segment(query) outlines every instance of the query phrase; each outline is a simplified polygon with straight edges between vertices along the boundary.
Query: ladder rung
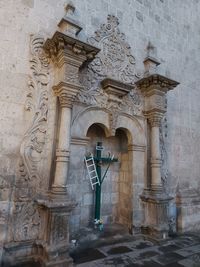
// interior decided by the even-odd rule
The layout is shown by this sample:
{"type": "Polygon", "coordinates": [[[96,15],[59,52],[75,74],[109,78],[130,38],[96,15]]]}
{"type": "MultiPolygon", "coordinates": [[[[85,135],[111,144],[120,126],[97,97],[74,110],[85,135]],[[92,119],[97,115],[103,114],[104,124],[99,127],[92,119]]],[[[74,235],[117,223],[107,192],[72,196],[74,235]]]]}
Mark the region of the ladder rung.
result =
{"type": "Polygon", "coordinates": [[[94,182],[96,183],[92,183],[92,185],[99,184],[99,182],[94,182]]]}
{"type": "Polygon", "coordinates": [[[89,173],[96,172],[96,170],[92,170],[94,171],[89,171],[89,173]]]}
{"type": "Polygon", "coordinates": [[[95,169],[97,168],[90,168],[92,169],[88,169],[88,171],[89,173],[97,170],[95,169]]]}
{"type": "Polygon", "coordinates": [[[85,159],[86,162],[91,161],[93,161],[93,158],[88,158],[90,159],[85,159]]]}
{"type": "Polygon", "coordinates": [[[90,180],[97,179],[98,179],[97,176],[93,176],[95,177],[90,177],[90,180]]]}
{"type": "Polygon", "coordinates": [[[96,169],[96,165],[95,165],[93,156],[91,153],[91,157],[87,159],[85,158],[87,157],[84,158],[86,165],[90,181],[90,183],[92,187],[93,191],[94,189],[94,185],[98,184],[100,185],[99,179],[97,173],[96,169]]]}
{"type": "Polygon", "coordinates": [[[92,166],[93,166],[94,168],[95,164],[91,164],[91,165],[88,165],[87,168],[91,167],[92,166]]]}

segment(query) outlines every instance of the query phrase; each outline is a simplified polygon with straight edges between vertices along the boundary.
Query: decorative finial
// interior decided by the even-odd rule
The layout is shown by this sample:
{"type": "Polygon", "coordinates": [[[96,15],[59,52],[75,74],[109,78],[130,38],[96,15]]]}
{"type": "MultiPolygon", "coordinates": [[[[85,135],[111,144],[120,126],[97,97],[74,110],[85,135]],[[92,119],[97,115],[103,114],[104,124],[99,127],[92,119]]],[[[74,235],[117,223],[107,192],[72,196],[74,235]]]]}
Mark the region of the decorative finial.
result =
{"type": "Polygon", "coordinates": [[[74,16],[75,8],[72,2],[70,2],[66,5],[65,9],[66,11],[66,15],[64,16],[74,16]]]}
{"type": "Polygon", "coordinates": [[[157,66],[161,64],[160,63],[157,58],[157,51],[155,47],[156,46],[152,46],[154,45],[149,41],[146,49],[147,51],[147,56],[144,61],[145,72],[144,75],[147,76],[151,74],[155,74],[157,70],[157,66]]]}
{"type": "Polygon", "coordinates": [[[82,29],[82,28],[79,23],[74,19],[75,15],[75,8],[74,6],[70,1],[66,6],[65,8],[66,12],[65,16],[62,18],[58,25],[59,28],[61,32],[67,35],[69,35],[73,37],[76,37],[78,34],[82,29]]]}

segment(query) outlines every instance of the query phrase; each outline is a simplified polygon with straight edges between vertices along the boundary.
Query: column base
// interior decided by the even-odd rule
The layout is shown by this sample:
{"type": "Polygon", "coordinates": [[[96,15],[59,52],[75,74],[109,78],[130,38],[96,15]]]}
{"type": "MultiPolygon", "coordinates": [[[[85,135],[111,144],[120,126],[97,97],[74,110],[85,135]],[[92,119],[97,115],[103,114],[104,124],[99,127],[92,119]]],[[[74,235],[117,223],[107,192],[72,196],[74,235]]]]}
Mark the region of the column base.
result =
{"type": "Polygon", "coordinates": [[[76,203],[70,200],[66,191],[66,188],[62,187],[56,187],[51,191],[43,198],[36,200],[43,214],[45,224],[44,231],[44,236],[42,240],[41,246],[43,247],[43,255],[44,260],[42,260],[45,267],[46,266],[65,267],[69,267],[73,266],[73,262],[69,255],[69,216],[71,212],[75,207],[76,203]]]}
{"type": "Polygon", "coordinates": [[[55,244],[54,245],[50,247],[48,246],[44,246],[44,255],[46,255],[42,261],[44,267],[72,267],[73,265],[73,260],[69,255],[69,250],[68,245],[67,247],[65,242],[63,245],[55,244]]]}
{"type": "Polygon", "coordinates": [[[150,235],[160,239],[160,238],[164,239],[168,237],[169,227],[169,222],[168,209],[169,203],[173,198],[171,197],[163,191],[162,187],[158,186],[159,187],[154,187],[150,189],[145,189],[141,197],[142,200],[144,205],[144,213],[145,213],[143,226],[141,228],[142,232],[150,235]]]}

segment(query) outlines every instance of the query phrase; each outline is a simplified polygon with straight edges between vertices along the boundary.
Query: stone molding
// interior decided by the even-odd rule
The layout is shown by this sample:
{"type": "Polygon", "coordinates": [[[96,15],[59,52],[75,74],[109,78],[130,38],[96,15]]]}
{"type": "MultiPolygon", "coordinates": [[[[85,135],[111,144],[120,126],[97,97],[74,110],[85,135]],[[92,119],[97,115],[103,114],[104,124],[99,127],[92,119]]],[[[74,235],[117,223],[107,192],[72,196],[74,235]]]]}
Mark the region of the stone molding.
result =
{"type": "Polygon", "coordinates": [[[73,103],[77,93],[82,87],[79,85],[66,82],[60,82],[59,84],[53,87],[53,90],[56,96],[57,95],[59,98],[60,104],[62,108],[65,107],[72,108],[73,103]]]}
{"type": "Polygon", "coordinates": [[[131,144],[129,145],[128,146],[128,151],[136,151],[145,152],[146,150],[146,146],[143,145],[131,144]]]}
{"type": "Polygon", "coordinates": [[[160,127],[161,125],[162,120],[163,116],[163,113],[159,112],[149,112],[151,113],[146,113],[146,115],[151,126],[152,127],[160,127]]]}
{"type": "Polygon", "coordinates": [[[59,162],[68,162],[70,157],[70,152],[67,150],[60,149],[56,149],[56,161],[59,162]]]}
{"type": "Polygon", "coordinates": [[[71,140],[71,144],[74,145],[78,145],[87,146],[90,140],[90,138],[84,138],[76,137],[72,137],[71,140]]]}
{"type": "Polygon", "coordinates": [[[152,75],[145,77],[137,81],[136,82],[137,85],[143,93],[147,96],[152,95],[150,94],[155,94],[154,90],[158,90],[158,91],[166,93],[167,92],[170,90],[174,89],[179,83],[175,81],[163,76],[159,74],[152,74],[152,75]]]}
{"type": "Polygon", "coordinates": [[[105,92],[107,92],[110,96],[110,94],[118,96],[119,98],[124,96],[130,92],[133,88],[134,86],[129,84],[123,83],[119,81],[109,78],[105,78],[105,79],[101,81],[101,84],[105,92]]]}
{"type": "Polygon", "coordinates": [[[96,47],[89,44],[81,41],[78,39],[58,31],[56,31],[51,39],[47,39],[44,45],[44,49],[53,60],[57,58],[58,57],[59,59],[59,53],[64,50],[67,51],[76,56],[82,56],[86,59],[89,60],[93,60],[95,56],[95,55],[101,50],[96,47]]]}

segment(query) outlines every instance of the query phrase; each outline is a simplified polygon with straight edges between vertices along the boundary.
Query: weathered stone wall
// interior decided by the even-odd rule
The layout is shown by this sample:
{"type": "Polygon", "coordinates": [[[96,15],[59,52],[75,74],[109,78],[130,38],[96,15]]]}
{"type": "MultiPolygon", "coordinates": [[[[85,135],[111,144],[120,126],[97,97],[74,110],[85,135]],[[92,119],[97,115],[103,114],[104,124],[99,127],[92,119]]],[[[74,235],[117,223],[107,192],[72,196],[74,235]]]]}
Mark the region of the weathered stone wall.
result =
{"type": "MultiPolygon", "coordinates": [[[[156,47],[157,58],[161,61],[160,70],[163,74],[180,82],[179,86],[172,92],[168,93],[168,105],[167,120],[168,124],[166,141],[167,147],[169,171],[167,182],[170,190],[174,193],[177,189],[180,191],[188,189],[197,191],[196,196],[198,194],[200,171],[200,108],[199,103],[200,95],[199,84],[200,80],[199,72],[200,30],[198,20],[200,9],[200,2],[196,0],[189,1],[185,0],[138,0],[132,1],[114,0],[108,1],[74,0],[77,18],[83,24],[84,32],[80,34],[84,40],[93,35],[100,24],[105,23],[108,14],[112,14],[119,18],[121,32],[125,33],[127,42],[130,44],[132,52],[136,59],[137,70],[143,72],[143,61],[146,55],[146,48],[149,41],[156,47]]],[[[0,173],[1,201],[0,210],[1,214],[0,227],[0,242],[8,241],[12,238],[12,234],[8,234],[6,222],[11,221],[15,209],[12,203],[19,169],[20,153],[20,147],[25,134],[30,127],[34,119],[35,111],[24,110],[29,90],[28,82],[32,73],[30,60],[32,56],[30,52],[30,37],[39,33],[45,38],[51,35],[55,30],[57,24],[65,13],[64,8],[66,1],[38,0],[11,0],[7,1],[3,0],[0,4],[0,91],[0,173]]],[[[47,89],[49,93],[48,111],[48,122],[45,137],[45,146],[40,154],[45,167],[40,174],[46,179],[43,189],[47,188],[50,175],[50,164],[52,156],[52,144],[54,140],[54,131],[52,127],[55,123],[55,101],[50,90],[52,81],[48,81],[47,89]]],[[[183,229],[191,228],[189,220],[183,229]]],[[[200,217],[196,215],[194,227],[200,217]]],[[[187,214],[183,216],[192,216],[192,214],[187,214]]]]}

